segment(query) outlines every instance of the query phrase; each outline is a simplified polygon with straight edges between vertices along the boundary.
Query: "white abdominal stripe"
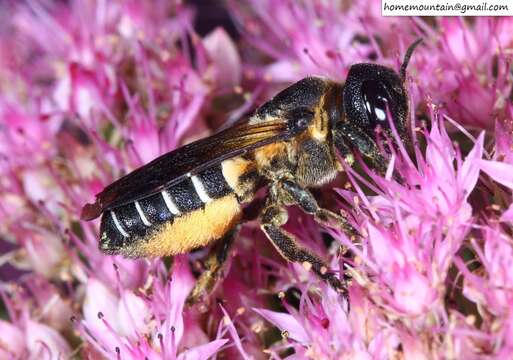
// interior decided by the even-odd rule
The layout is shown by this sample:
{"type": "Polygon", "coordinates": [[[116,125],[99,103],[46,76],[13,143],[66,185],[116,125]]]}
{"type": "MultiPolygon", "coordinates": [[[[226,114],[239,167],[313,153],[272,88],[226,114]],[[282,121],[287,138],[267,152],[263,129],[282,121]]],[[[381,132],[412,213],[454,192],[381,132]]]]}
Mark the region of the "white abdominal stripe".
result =
{"type": "Polygon", "coordinates": [[[161,193],[161,194],[168,209],[173,215],[178,216],[182,214],[174,202],[169,193],[165,190],[164,189],[161,193]]]}
{"type": "Polygon", "coordinates": [[[144,225],[148,227],[152,225],[151,223],[147,218],[142,209],[139,202],[137,201],[135,201],[135,205],[137,212],[141,219],[144,225]]]}
{"type": "Polygon", "coordinates": [[[110,213],[111,216],[113,221],[116,228],[123,237],[129,237],[129,235],[124,229],[118,219],[114,211],[111,210],[110,213]]]}
{"type": "MultiPolygon", "coordinates": [[[[114,227],[123,237],[127,238],[131,236],[132,230],[129,219],[125,218],[128,216],[135,220],[133,217],[139,217],[144,227],[149,227],[161,221],[154,217],[153,213],[149,209],[146,204],[147,198],[143,198],[122,206],[135,206],[136,213],[132,211],[125,214],[120,207],[109,211],[114,227]]],[[[192,186],[187,187],[187,192],[188,196],[193,196],[204,204],[212,202],[216,196],[215,190],[213,195],[209,195],[208,184],[220,180],[210,179],[203,179],[199,176],[188,173],[187,176],[192,184],[192,186]]],[[[178,197],[173,191],[173,187],[160,191],[160,196],[162,197],[164,204],[161,203],[160,208],[164,205],[171,215],[175,217],[181,216],[183,211],[188,212],[189,210],[185,211],[183,206],[179,207],[179,201],[183,201],[185,194],[178,197]]],[[[226,180],[226,176],[222,172],[221,167],[219,167],[219,171],[229,190],[233,191],[226,180]]],[[[155,198],[149,201],[161,201],[155,198]]]]}
{"type": "Polygon", "coordinates": [[[191,176],[191,179],[195,190],[201,201],[206,204],[212,200],[208,194],[203,184],[200,179],[196,176],[191,176]]]}

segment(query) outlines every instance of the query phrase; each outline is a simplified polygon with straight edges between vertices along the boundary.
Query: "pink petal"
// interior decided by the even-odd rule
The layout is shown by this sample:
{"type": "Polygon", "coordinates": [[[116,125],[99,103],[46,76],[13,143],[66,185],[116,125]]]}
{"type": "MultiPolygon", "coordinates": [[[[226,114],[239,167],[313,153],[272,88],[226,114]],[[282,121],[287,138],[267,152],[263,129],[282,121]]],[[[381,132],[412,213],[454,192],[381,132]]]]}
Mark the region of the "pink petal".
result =
{"type": "Polygon", "coordinates": [[[229,87],[232,87],[240,83],[241,77],[241,66],[240,59],[237,48],[229,36],[224,29],[218,27],[204,38],[203,43],[214,65],[216,72],[216,77],[218,84],[229,87]]]}
{"type": "Polygon", "coordinates": [[[83,307],[84,325],[90,330],[100,343],[104,344],[112,349],[118,344],[117,338],[107,327],[103,321],[99,316],[99,313],[102,313],[105,320],[114,328],[116,327],[118,313],[117,309],[118,305],[118,300],[117,296],[101,282],[93,278],[90,278],[87,285],[86,291],[86,295],[83,307]]]}
{"type": "Polygon", "coordinates": [[[408,264],[405,268],[396,270],[394,276],[394,283],[393,287],[396,304],[404,311],[413,315],[421,314],[431,303],[434,299],[434,293],[432,288],[431,288],[427,278],[418,273],[414,267],[408,264]]]}
{"type": "Polygon", "coordinates": [[[188,350],[182,353],[178,356],[177,360],[206,360],[210,358],[219,351],[222,346],[229,341],[226,339],[220,339],[211,342],[188,350]]]}
{"type": "Polygon", "coordinates": [[[119,325],[120,334],[136,340],[138,336],[148,333],[149,328],[148,323],[151,316],[150,310],[145,301],[131,291],[125,290],[119,302],[117,321],[119,325]]]}
{"type": "Polygon", "coordinates": [[[173,264],[170,286],[166,289],[167,293],[168,309],[166,309],[166,318],[163,324],[163,328],[162,332],[164,336],[164,340],[165,346],[169,349],[175,349],[177,344],[181,341],[184,331],[184,323],[183,312],[186,299],[193,286],[192,276],[190,273],[186,256],[176,256],[174,259],[174,266],[173,264]],[[174,328],[173,332],[168,330],[174,328]]]}
{"type": "Polygon", "coordinates": [[[501,221],[506,221],[513,222],[513,203],[501,216],[501,221]]]}
{"type": "Polygon", "coordinates": [[[297,81],[298,77],[299,68],[296,63],[292,63],[289,61],[278,61],[266,66],[265,71],[266,77],[271,78],[275,82],[292,82],[297,81]]]}
{"type": "Polygon", "coordinates": [[[226,325],[227,329],[235,344],[234,344],[238,351],[239,351],[241,358],[245,360],[249,360],[250,358],[246,353],[242,345],[242,343],[239,335],[237,332],[237,330],[234,325],[226,310],[220,305],[222,312],[223,312],[226,325]]]}
{"type": "Polygon", "coordinates": [[[472,33],[466,29],[465,25],[462,19],[458,18],[454,18],[442,18],[442,26],[444,34],[446,38],[447,44],[453,56],[462,62],[477,55],[479,50],[476,40],[472,33]]]}
{"type": "Polygon", "coordinates": [[[26,326],[26,340],[27,346],[33,359],[67,359],[71,351],[69,346],[65,339],[54,329],[46,325],[28,319],[26,326]]]}
{"type": "Polygon", "coordinates": [[[479,165],[479,161],[482,157],[483,152],[484,132],[482,132],[479,136],[473,148],[469,153],[465,159],[458,174],[458,176],[462,190],[465,190],[466,194],[470,194],[477,182],[479,175],[480,169],[479,165]]]}
{"type": "Polygon", "coordinates": [[[398,264],[399,266],[403,266],[405,259],[402,253],[402,249],[394,245],[392,235],[390,233],[380,229],[369,223],[368,225],[369,243],[371,245],[372,249],[373,260],[377,263],[379,269],[381,269],[386,275],[394,264],[398,264]]]}
{"type": "Polygon", "coordinates": [[[289,333],[289,337],[299,342],[306,343],[310,341],[309,337],[307,333],[303,327],[296,318],[289,314],[276,312],[263,309],[254,308],[253,310],[283,331],[284,330],[289,333]]]}
{"type": "Polygon", "coordinates": [[[513,165],[507,163],[496,161],[482,160],[478,163],[480,163],[481,170],[488,174],[492,179],[501,184],[513,190],[513,165]]]}
{"type": "Polygon", "coordinates": [[[48,278],[55,276],[60,271],[60,267],[66,254],[61,238],[54,234],[49,232],[43,232],[39,233],[34,231],[31,237],[27,237],[25,244],[25,249],[34,271],[48,278]]]}
{"type": "Polygon", "coordinates": [[[23,332],[19,328],[12,324],[4,320],[0,320],[0,358],[4,358],[8,359],[10,357],[7,355],[13,355],[16,357],[21,357],[23,351],[25,346],[25,341],[23,332]]]}

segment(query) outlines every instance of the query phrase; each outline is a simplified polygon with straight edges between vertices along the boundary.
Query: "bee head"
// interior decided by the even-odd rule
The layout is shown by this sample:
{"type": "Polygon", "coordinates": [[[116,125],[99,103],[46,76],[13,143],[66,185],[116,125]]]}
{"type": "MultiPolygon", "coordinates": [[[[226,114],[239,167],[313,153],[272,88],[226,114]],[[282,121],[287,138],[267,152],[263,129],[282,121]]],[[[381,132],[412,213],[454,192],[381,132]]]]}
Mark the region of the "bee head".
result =
{"type": "Polygon", "coordinates": [[[408,148],[410,142],[407,130],[408,108],[408,98],[405,86],[405,75],[407,66],[414,49],[421,42],[420,38],[410,46],[406,53],[401,69],[397,72],[385,66],[368,63],[361,63],[353,65],[350,69],[342,91],[342,95],[340,101],[341,115],[334,125],[333,132],[335,147],[343,154],[356,150],[369,159],[374,160],[374,165],[382,170],[384,166],[378,145],[378,129],[389,138],[393,138],[391,124],[395,128],[401,140],[408,148]]]}
{"type": "Polygon", "coordinates": [[[407,94],[401,78],[396,72],[389,68],[380,65],[367,63],[354,64],[350,69],[343,91],[343,104],[346,120],[363,131],[369,136],[374,137],[375,131],[379,128],[385,131],[390,131],[390,122],[392,122],[402,138],[405,134],[408,109],[407,94]]]}
{"type": "Polygon", "coordinates": [[[367,63],[355,64],[350,68],[343,91],[343,104],[346,120],[352,123],[369,136],[374,137],[376,129],[380,128],[390,135],[390,124],[392,123],[402,139],[407,139],[406,127],[408,112],[408,96],[404,85],[407,66],[415,48],[423,41],[419,38],[407,50],[399,73],[387,67],[375,64],[367,63]]]}

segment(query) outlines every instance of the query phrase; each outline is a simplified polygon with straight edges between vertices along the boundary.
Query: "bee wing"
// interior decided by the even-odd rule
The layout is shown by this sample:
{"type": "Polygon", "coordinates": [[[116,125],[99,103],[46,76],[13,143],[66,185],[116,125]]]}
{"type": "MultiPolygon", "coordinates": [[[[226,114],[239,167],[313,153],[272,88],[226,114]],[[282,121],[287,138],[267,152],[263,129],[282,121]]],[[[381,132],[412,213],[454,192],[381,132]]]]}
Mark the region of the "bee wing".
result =
{"type": "Polygon", "coordinates": [[[253,124],[242,123],[226,129],[211,136],[191,143],[165,154],[119,179],[106,187],[103,191],[96,195],[96,203],[84,205],[81,218],[85,220],[90,220],[99,216],[102,212],[151,195],[182,181],[187,177],[230,158],[241,155],[256,148],[291,137],[293,133],[288,129],[286,121],[280,119],[253,124]]]}

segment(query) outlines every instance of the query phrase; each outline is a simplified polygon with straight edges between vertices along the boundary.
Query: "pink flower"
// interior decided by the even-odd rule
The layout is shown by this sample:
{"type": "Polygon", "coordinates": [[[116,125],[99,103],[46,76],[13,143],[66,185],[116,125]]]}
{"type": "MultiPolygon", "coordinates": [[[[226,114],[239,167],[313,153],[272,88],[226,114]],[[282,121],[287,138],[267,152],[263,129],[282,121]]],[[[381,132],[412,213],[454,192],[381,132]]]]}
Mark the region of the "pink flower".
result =
{"type": "MultiPolygon", "coordinates": [[[[479,173],[479,161],[482,156],[484,138],[482,134],[464,161],[458,150],[454,148],[446,132],[434,122],[430,133],[427,137],[427,145],[425,158],[417,156],[417,167],[413,167],[411,160],[405,159],[399,154],[399,170],[408,185],[403,186],[391,181],[382,180],[374,176],[381,188],[382,194],[369,200],[363,199],[372,217],[367,219],[368,223],[365,229],[368,234],[366,253],[357,253],[381,281],[377,283],[385,284],[392,292],[392,297],[386,292],[382,293],[383,301],[401,313],[413,315],[422,313],[434,306],[440,306],[443,294],[437,291],[446,279],[451,260],[460,247],[468,230],[468,224],[471,220],[472,210],[466,199],[476,185],[479,173]]],[[[369,279],[368,285],[376,292],[376,282],[369,279]]]]}
{"type": "Polygon", "coordinates": [[[4,97],[0,99],[0,117],[2,120],[2,131],[0,134],[0,154],[3,158],[2,162],[7,161],[10,168],[15,168],[19,165],[25,165],[32,160],[31,166],[35,162],[40,162],[44,159],[56,155],[56,149],[51,146],[52,139],[55,137],[61,123],[60,119],[47,117],[46,114],[38,113],[41,109],[35,104],[29,104],[35,108],[30,110],[24,104],[12,101],[4,97]]]}
{"type": "Polygon", "coordinates": [[[80,332],[96,349],[100,353],[107,357],[129,357],[135,359],[151,359],[168,358],[185,359],[192,357],[199,359],[207,359],[217,352],[228,340],[218,339],[206,344],[196,344],[194,338],[190,344],[181,344],[186,329],[195,332],[202,330],[191,328],[183,316],[185,300],[191,288],[190,274],[182,257],[176,257],[171,279],[167,282],[159,275],[154,278],[155,283],[152,287],[152,294],[135,294],[131,291],[125,290],[112,291],[100,282],[94,279],[89,279],[84,306],[84,317],[79,326],[80,332]]]}
{"type": "Polygon", "coordinates": [[[226,32],[221,28],[216,28],[203,39],[203,44],[207,53],[211,60],[212,68],[211,70],[215,73],[214,78],[216,83],[228,87],[233,87],[240,84],[241,78],[241,70],[240,57],[238,51],[234,43],[226,32]]]}
{"type": "Polygon", "coordinates": [[[472,239],[472,246],[482,266],[482,272],[471,273],[462,262],[458,262],[458,266],[465,277],[463,292],[467,297],[477,304],[482,322],[481,331],[491,335],[490,343],[485,345],[491,347],[501,342],[501,346],[497,353],[497,357],[503,356],[507,357],[513,355],[513,345],[511,338],[513,327],[512,295],[508,288],[512,278],[511,263],[513,256],[510,244],[512,239],[497,227],[493,227],[484,227],[481,232],[484,243],[480,245],[476,239],[472,239]]]}
{"type": "Polygon", "coordinates": [[[231,2],[232,10],[236,15],[247,39],[267,56],[271,57],[274,61],[261,69],[263,77],[274,82],[285,82],[296,81],[307,75],[316,74],[329,76],[336,79],[341,79],[349,64],[364,58],[372,49],[367,45],[355,46],[351,43],[360,25],[353,19],[342,23],[339,18],[346,15],[342,5],[328,2],[311,4],[288,1],[267,1],[247,1],[251,12],[236,2],[231,2]]]}
{"type": "Polygon", "coordinates": [[[4,359],[16,359],[20,358],[33,359],[65,359],[69,358],[71,351],[70,346],[61,334],[55,329],[42,323],[29,318],[25,318],[18,324],[13,324],[0,319],[0,328],[2,331],[2,338],[0,341],[0,356],[4,359]]]}
{"type": "Polygon", "coordinates": [[[221,24],[205,36],[195,33],[195,8],[180,1],[71,1],[59,2],[7,2],[0,4],[0,231],[0,292],[7,315],[0,320],[0,358],[57,359],[70,357],[128,359],[282,358],[349,359],[512,358],[513,315],[511,292],[513,198],[512,81],[510,64],[513,22],[509,18],[432,19],[380,17],[380,3],[293,2],[288,0],[231,2],[225,7],[240,32],[232,39],[221,24]],[[224,272],[225,277],[205,303],[190,307],[184,303],[203,267],[208,248],[168,259],[126,259],[102,254],[98,248],[98,221],[80,221],[80,208],[114,180],[158,156],[236,120],[292,82],[306,76],[319,75],[343,82],[352,63],[373,61],[398,69],[407,46],[420,36],[425,40],[413,55],[407,76],[412,112],[413,149],[383,145],[389,168],[385,177],[377,174],[360,162],[331,184],[337,189],[316,189],[321,204],[335,211],[343,209],[362,236],[355,242],[337,228],[320,226],[309,216],[292,206],[286,228],[303,245],[318,253],[348,285],[348,297],[340,296],[303,265],[286,263],[267,240],[256,220],[243,225],[224,272]]]}
{"type": "MultiPolygon", "coordinates": [[[[463,326],[458,318],[447,320],[444,314],[445,285],[449,280],[449,270],[454,261],[459,261],[458,252],[461,248],[470,229],[474,214],[468,199],[478,182],[483,154],[484,134],[480,135],[464,159],[443,127],[433,121],[430,133],[425,133],[427,145],[424,156],[417,148],[416,166],[406,155],[405,149],[401,148],[393,157],[396,167],[404,181],[402,184],[368,173],[377,185],[378,196],[367,198],[355,181],[354,186],[361,199],[358,203],[363,225],[361,230],[366,236],[360,248],[349,243],[345,236],[334,230],[329,231],[356,254],[355,263],[349,263],[353,280],[349,295],[351,315],[344,323],[345,312],[336,313],[335,308],[342,308],[342,302],[334,295],[332,304],[324,302],[318,305],[325,318],[320,324],[330,324],[327,329],[343,340],[335,348],[323,349],[326,344],[315,339],[325,339],[327,335],[315,334],[322,329],[311,317],[311,312],[318,313],[307,305],[317,306],[305,297],[298,313],[287,307],[291,314],[277,314],[258,308],[258,313],[286,332],[295,350],[314,357],[327,357],[336,352],[352,356],[388,358],[394,354],[393,348],[403,344],[403,350],[412,356],[430,358],[429,346],[422,342],[415,342],[398,327],[387,327],[390,321],[398,322],[420,334],[425,334],[428,338],[438,331],[431,322],[432,317],[438,318],[441,327],[463,326]],[[332,324],[337,324],[342,328],[334,328],[332,324]],[[392,347],[385,350],[384,343],[392,347]]],[[[456,332],[452,336],[456,342],[465,343],[470,340],[456,332]]],[[[341,195],[352,200],[356,194],[341,190],[341,195]]],[[[445,351],[443,345],[439,350],[442,355],[445,351]]]]}
{"type": "Polygon", "coordinates": [[[431,35],[432,39],[425,42],[425,47],[419,49],[413,60],[414,66],[418,68],[419,76],[419,91],[433,99],[434,103],[441,107],[447,108],[447,112],[457,121],[468,126],[492,130],[496,119],[503,120],[507,118],[505,111],[508,97],[512,88],[512,81],[508,71],[509,62],[506,50],[513,40],[510,30],[513,24],[510,18],[506,18],[495,20],[488,18],[479,18],[471,25],[459,18],[443,18],[437,22],[441,32],[437,33],[423,23],[422,27],[431,35]]]}
{"type": "Polygon", "coordinates": [[[0,341],[0,356],[5,359],[22,357],[25,343],[23,333],[20,329],[9,322],[4,320],[0,320],[0,330],[2,334],[2,337],[0,341]]]}
{"type": "Polygon", "coordinates": [[[30,359],[65,359],[69,357],[71,352],[67,341],[54,329],[46,325],[30,320],[28,320],[26,324],[26,342],[28,350],[30,354],[30,359]]]}
{"type": "Polygon", "coordinates": [[[509,207],[502,213],[501,220],[512,222],[513,220],[513,205],[511,205],[511,190],[513,190],[513,173],[512,142],[510,134],[511,123],[507,122],[503,124],[497,124],[497,140],[495,156],[495,160],[482,160],[480,164],[482,171],[497,183],[502,185],[509,189],[509,196],[507,196],[502,200],[508,203],[509,201],[509,207]]]}

